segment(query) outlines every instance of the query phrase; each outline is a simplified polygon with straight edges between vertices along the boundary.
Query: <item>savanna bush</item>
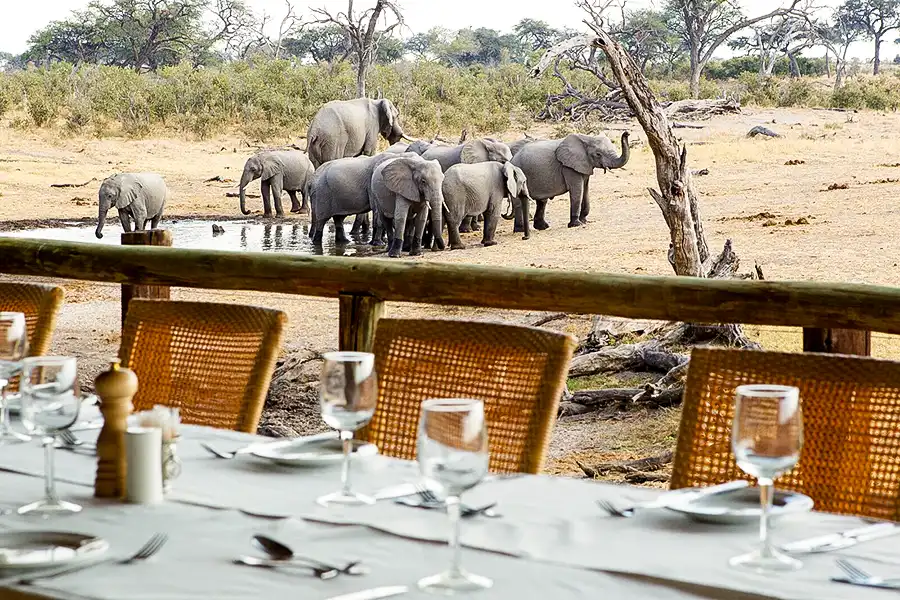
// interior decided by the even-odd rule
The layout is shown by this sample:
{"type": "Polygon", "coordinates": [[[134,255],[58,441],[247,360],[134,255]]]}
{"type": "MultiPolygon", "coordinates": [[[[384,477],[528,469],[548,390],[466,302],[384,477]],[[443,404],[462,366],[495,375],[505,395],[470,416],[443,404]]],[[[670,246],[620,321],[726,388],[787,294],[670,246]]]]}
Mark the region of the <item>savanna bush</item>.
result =
{"type": "Polygon", "coordinates": [[[889,110],[896,111],[900,106],[900,78],[886,74],[872,77],[859,77],[849,80],[844,86],[833,93],[830,102],[831,106],[837,108],[849,108],[860,109],[864,108],[883,111],[889,110]]]}

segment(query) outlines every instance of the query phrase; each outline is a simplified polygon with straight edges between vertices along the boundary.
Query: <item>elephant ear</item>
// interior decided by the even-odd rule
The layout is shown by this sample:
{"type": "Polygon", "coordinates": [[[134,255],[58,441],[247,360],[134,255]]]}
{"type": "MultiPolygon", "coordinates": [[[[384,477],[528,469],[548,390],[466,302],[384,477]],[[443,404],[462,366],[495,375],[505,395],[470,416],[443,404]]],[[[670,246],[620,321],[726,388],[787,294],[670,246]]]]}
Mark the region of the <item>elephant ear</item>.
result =
{"type": "Polygon", "coordinates": [[[562,140],[556,150],[556,157],[559,162],[565,166],[570,168],[583,175],[591,175],[593,172],[593,167],[583,142],[577,134],[571,134],[562,140]]]}
{"type": "Polygon", "coordinates": [[[262,166],[261,177],[264,181],[270,179],[283,172],[284,168],[283,162],[277,157],[273,155],[268,155],[259,157],[262,166]]]}
{"type": "Polygon", "coordinates": [[[527,195],[527,177],[522,169],[513,165],[513,171],[515,179],[517,186],[517,196],[522,194],[524,191],[527,195]]]}
{"type": "Polygon", "coordinates": [[[417,201],[420,196],[419,190],[413,178],[413,173],[412,166],[408,160],[404,159],[394,159],[385,164],[382,171],[385,185],[393,192],[411,201],[417,201]]]}
{"type": "Polygon", "coordinates": [[[462,162],[471,164],[474,163],[487,162],[489,159],[488,150],[485,141],[481,139],[477,139],[464,143],[461,152],[461,158],[462,162]]]}
{"type": "Polygon", "coordinates": [[[124,181],[118,180],[119,193],[115,205],[117,209],[123,209],[131,205],[136,200],[138,193],[142,188],[140,181],[135,179],[124,181]]]}
{"type": "Polygon", "coordinates": [[[377,101],[379,116],[380,133],[383,137],[387,138],[392,132],[394,124],[394,113],[396,109],[390,100],[386,99],[382,99],[377,101]]]}
{"type": "Polygon", "coordinates": [[[518,187],[516,179],[515,167],[510,163],[508,162],[503,165],[503,170],[507,189],[510,198],[514,198],[518,196],[518,187]]]}

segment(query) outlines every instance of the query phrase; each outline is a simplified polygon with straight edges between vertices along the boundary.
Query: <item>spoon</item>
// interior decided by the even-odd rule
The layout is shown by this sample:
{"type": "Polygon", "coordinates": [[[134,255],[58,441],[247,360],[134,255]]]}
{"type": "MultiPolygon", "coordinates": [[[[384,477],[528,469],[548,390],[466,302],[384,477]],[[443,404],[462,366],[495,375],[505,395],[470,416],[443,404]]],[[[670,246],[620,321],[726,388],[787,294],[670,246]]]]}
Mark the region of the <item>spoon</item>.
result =
{"type": "Polygon", "coordinates": [[[360,561],[349,562],[343,567],[334,566],[315,559],[303,557],[294,554],[293,550],[288,546],[265,535],[258,534],[253,536],[252,541],[253,546],[267,554],[273,561],[280,562],[289,562],[293,561],[304,562],[311,564],[323,569],[329,569],[338,571],[339,573],[351,575],[364,575],[368,573],[368,569],[360,565],[360,561]]]}
{"type": "Polygon", "coordinates": [[[307,568],[311,569],[316,577],[323,580],[327,580],[336,577],[341,573],[336,569],[326,569],[290,561],[265,559],[249,556],[242,556],[234,560],[234,563],[257,567],[271,568],[289,566],[307,568]]]}

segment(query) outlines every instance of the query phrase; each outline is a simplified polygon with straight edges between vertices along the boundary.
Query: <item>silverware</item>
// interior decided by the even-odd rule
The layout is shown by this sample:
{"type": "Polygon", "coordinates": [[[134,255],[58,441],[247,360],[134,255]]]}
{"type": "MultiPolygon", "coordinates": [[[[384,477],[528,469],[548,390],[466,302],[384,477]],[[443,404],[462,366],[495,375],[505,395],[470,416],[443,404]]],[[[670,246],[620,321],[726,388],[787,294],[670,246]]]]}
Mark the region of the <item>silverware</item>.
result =
{"type": "Polygon", "coordinates": [[[749,482],[742,479],[721,484],[698,489],[690,488],[675,490],[664,493],[651,501],[640,503],[624,508],[618,508],[613,502],[606,500],[598,500],[597,505],[611,516],[627,518],[633,517],[637,511],[647,509],[664,508],[675,499],[687,498],[695,500],[744,488],[749,486],[749,482]]]}
{"type": "Polygon", "coordinates": [[[780,546],[781,551],[793,554],[811,554],[827,552],[847,548],[863,542],[890,536],[900,534],[900,527],[892,523],[882,522],[850,530],[793,542],[780,546]]]}
{"type": "MultiPolygon", "coordinates": [[[[437,499],[434,495],[429,492],[428,494],[419,494],[419,500],[407,497],[395,500],[396,503],[411,507],[432,510],[446,510],[446,503],[442,500],[437,499]],[[426,495],[430,496],[432,500],[426,499],[426,495]]],[[[494,502],[480,507],[473,507],[465,505],[461,505],[460,514],[461,518],[467,519],[477,516],[484,516],[488,518],[498,518],[503,515],[494,510],[498,503],[494,502]]]]}
{"type": "Polygon", "coordinates": [[[832,578],[833,581],[878,588],[900,590],[900,578],[883,578],[874,576],[852,563],[846,559],[838,559],[836,562],[837,566],[848,576],[832,578]]]}
{"type": "Polygon", "coordinates": [[[239,564],[256,567],[270,568],[287,567],[297,567],[311,570],[316,577],[322,580],[333,579],[341,573],[336,569],[326,569],[309,564],[295,561],[265,559],[249,556],[242,556],[234,559],[234,563],[239,564]]]}
{"type": "Polygon", "coordinates": [[[391,586],[387,587],[380,587],[327,598],[326,600],[378,600],[406,593],[410,590],[407,586],[391,586]]]}
{"type": "Polygon", "coordinates": [[[232,459],[243,454],[249,454],[258,444],[254,444],[242,447],[234,451],[223,451],[216,448],[207,443],[201,443],[201,446],[206,450],[215,456],[221,459],[232,459]]]}
{"type": "Polygon", "coordinates": [[[370,571],[361,565],[361,561],[352,561],[343,566],[334,565],[312,558],[296,555],[290,547],[274,539],[264,535],[254,535],[251,541],[252,545],[269,556],[273,562],[286,563],[296,562],[314,566],[327,571],[333,570],[347,575],[365,575],[370,571]]]}
{"type": "Polygon", "coordinates": [[[423,483],[405,483],[384,488],[376,492],[373,496],[376,500],[383,500],[394,499],[421,494],[428,491],[427,486],[423,483]]]}
{"type": "Polygon", "coordinates": [[[18,584],[26,585],[36,581],[52,578],[80,571],[97,566],[111,563],[125,565],[148,559],[157,553],[164,546],[168,539],[168,535],[159,533],[153,535],[148,541],[132,555],[122,559],[117,559],[109,557],[73,566],[26,575],[22,574],[0,580],[0,587],[18,584]]]}

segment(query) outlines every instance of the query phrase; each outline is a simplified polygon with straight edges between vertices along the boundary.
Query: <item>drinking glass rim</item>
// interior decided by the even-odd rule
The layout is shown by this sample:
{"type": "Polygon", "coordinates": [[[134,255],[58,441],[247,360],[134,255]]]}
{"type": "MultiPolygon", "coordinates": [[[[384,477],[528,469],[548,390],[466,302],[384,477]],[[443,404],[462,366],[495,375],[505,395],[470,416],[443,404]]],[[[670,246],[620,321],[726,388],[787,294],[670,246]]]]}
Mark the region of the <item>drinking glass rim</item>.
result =
{"type": "Polygon", "coordinates": [[[71,361],[77,361],[77,357],[67,356],[34,356],[32,357],[26,357],[21,360],[23,368],[30,365],[51,366],[62,365],[71,361]]]}
{"type": "Polygon", "coordinates": [[[463,408],[471,408],[479,405],[483,407],[484,403],[482,400],[471,398],[433,398],[422,401],[422,411],[429,410],[444,412],[454,412],[463,408]]]}
{"type": "Polygon", "coordinates": [[[799,396],[799,389],[795,386],[790,386],[771,384],[747,384],[736,387],[735,394],[741,396],[763,398],[778,398],[799,396]]]}
{"type": "Polygon", "coordinates": [[[374,353],[352,351],[335,351],[322,354],[324,361],[341,363],[348,362],[361,362],[374,360],[374,353]]]}

